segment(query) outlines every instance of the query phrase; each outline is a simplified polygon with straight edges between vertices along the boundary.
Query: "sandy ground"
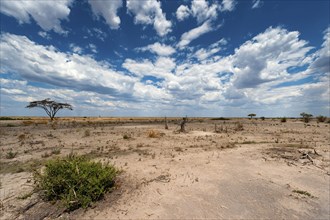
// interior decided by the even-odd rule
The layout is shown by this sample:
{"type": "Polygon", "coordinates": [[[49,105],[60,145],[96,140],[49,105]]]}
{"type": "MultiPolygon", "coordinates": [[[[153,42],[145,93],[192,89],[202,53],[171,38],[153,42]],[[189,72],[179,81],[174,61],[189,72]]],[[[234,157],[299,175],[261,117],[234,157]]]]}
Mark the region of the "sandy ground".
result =
{"type": "Polygon", "coordinates": [[[169,119],[169,130],[165,130],[160,119],[145,118],[141,119],[129,118],[125,119],[82,118],[78,119],[62,119],[50,124],[44,119],[19,120],[15,121],[0,121],[1,169],[0,176],[1,180],[0,199],[1,219],[52,219],[56,218],[65,219],[209,219],[330,219],[330,165],[329,124],[312,121],[308,125],[294,118],[282,124],[279,119],[253,120],[246,119],[214,120],[198,118],[190,120],[187,125],[187,133],[177,133],[179,119],[169,119]],[[33,180],[31,171],[35,168],[39,169],[46,160],[66,155],[72,151],[78,154],[88,154],[99,161],[111,163],[123,171],[118,178],[116,190],[86,210],[77,210],[71,213],[63,212],[62,207],[41,200],[37,192],[33,192],[33,180]],[[7,158],[9,151],[18,154],[13,158],[7,158]],[[54,150],[60,150],[60,154],[56,155],[54,150]]]}

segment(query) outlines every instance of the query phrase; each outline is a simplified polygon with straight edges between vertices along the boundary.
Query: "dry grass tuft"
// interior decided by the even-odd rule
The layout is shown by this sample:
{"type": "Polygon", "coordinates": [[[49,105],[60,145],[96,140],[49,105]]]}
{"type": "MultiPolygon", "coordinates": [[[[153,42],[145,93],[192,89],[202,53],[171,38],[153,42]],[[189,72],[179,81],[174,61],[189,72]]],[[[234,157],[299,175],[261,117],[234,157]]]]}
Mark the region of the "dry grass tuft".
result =
{"type": "Polygon", "coordinates": [[[160,137],[160,133],[157,131],[153,130],[149,130],[148,133],[148,137],[151,138],[159,138],[160,137]]]}
{"type": "Polygon", "coordinates": [[[90,129],[89,131],[88,129],[84,131],[84,137],[89,137],[91,134],[90,129]]]}
{"type": "Polygon", "coordinates": [[[236,131],[240,131],[244,130],[243,125],[242,123],[238,122],[236,122],[235,125],[234,130],[236,131]]]}
{"type": "Polygon", "coordinates": [[[25,138],[26,140],[26,135],[24,134],[22,134],[18,136],[18,138],[20,142],[24,140],[25,138]]]}
{"type": "Polygon", "coordinates": [[[46,120],[37,120],[39,121],[35,121],[34,123],[36,126],[39,125],[47,125],[48,123],[48,121],[46,120]]]}
{"type": "Polygon", "coordinates": [[[34,121],[22,121],[22,123],[24,126],[28,126],[34,124],[34,121]]]}

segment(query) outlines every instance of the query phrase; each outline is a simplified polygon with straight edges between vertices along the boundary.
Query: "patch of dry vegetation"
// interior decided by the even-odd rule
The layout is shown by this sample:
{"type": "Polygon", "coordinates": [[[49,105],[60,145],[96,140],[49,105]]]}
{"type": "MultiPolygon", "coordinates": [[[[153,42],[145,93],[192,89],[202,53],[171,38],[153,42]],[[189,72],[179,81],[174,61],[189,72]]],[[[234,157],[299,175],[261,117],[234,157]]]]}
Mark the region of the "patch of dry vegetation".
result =
{"type": "Polygon", "coordinates": [[[159,138],[161,135],[159,131],[155,130],[149,130],[147,134],[148,137],[151,138],[159,138]]]}

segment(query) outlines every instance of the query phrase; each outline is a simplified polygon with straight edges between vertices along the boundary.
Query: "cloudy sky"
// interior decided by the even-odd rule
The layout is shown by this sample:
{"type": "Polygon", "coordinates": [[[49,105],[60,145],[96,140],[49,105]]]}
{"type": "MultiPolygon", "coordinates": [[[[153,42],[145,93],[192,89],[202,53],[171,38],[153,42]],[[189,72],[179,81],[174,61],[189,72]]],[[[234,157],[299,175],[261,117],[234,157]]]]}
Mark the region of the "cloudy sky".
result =
{"type": "Polygon", "coordinates": [[[329,11],[329,0],[276,1],[260,0],[187,0],[181,1],[163,0],[0,0],[1,39],[0,48],[1,115],[45,115],[41,109],[26,109],[27,102],[48,98],[72,104],[75,111],[62,111],[57,115],[80,116],[221,116],[229,117],[244,116],[250,113],[255,113],[259,116],[298,116],[302,112],[307,112],[317,115],[329,115],[330,36],[329,11]]]}

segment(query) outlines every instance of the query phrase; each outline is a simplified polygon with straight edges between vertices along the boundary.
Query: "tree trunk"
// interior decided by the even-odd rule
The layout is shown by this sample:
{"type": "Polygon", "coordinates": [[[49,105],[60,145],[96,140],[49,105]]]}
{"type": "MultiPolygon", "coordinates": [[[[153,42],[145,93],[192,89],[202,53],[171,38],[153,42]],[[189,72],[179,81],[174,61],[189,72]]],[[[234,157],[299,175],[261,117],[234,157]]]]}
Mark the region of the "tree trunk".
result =
{"type": "Polygon", "coordinates": [[[168,127],[167,118],[165,116],[165,128],[167,131],[168,127]]]}
{"type": "Polygon", "coordinates": [[[185,127],[187,120],[187,118],[183,118],[183,122],[182,120],[180,127],[181,125],[180,132],[186,132],[185,127]]]}

